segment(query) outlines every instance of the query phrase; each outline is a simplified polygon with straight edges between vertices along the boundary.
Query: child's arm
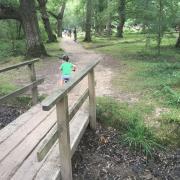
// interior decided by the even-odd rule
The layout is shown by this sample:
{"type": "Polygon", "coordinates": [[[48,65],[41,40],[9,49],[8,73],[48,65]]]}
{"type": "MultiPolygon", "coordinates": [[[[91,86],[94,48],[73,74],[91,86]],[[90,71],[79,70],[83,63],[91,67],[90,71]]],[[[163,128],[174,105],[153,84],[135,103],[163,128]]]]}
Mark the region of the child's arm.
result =
{"type": "Polygon", "coordinates": [[[74,64],[73,67],[74,68],[73,71],[77,70],[76,69],[76,66],[74,64]]]}
{"type": "Polygon", "coordinates": [[[64,70],[60,67],[59,69],[62,70],[64,70]]]}

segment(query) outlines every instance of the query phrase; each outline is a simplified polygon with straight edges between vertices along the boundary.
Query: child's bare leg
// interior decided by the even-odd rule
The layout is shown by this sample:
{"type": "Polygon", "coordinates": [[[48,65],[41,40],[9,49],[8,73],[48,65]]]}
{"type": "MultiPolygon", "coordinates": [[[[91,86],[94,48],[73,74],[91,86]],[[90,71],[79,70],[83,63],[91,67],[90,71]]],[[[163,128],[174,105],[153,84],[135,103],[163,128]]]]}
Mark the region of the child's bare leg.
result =
{"type": "Polygon", "coordinates": [[[61,81],[61,86],[63,86],[64,82],[62,78],[61,81]]]}

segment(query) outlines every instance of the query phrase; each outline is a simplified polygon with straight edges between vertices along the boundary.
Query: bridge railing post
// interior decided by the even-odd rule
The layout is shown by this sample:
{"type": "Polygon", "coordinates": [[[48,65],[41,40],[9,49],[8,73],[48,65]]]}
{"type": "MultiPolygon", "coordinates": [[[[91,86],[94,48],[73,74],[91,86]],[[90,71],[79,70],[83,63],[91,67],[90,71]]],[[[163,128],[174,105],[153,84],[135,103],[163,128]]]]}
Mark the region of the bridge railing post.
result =
{"type": "MultiPolygon", "coordinates": [[[[32,82],[36,81],[36,77],[34,63],[30,63],[32,64],[28,64],[29,73],[30,81],[32,82]]],[[[34,88],[30,91],[32,91],[33,105],[37,104],[38,102],[38,92],[37,87],[34,88]]]]}
{"type": "Polygon", "coordinates": [[[95,94],[95,80],[94,73],[94,69],[93,67],[92,72],[91,70],[88,74],[88,79],[89,95],[89,101],[90,117],[90,127],[92,130],[96,130],[96,109],[95,94]]]}
{"type": "Polygon", "coordinates": [[[58,128],[58,135],[59,141],[60,159],[61,177],[62,180],[72,180],[72,171],[71,160],[70,141],[69,122],[68,102],[68,98],[66,94],[56,105],[57,120],[58,128]]]}

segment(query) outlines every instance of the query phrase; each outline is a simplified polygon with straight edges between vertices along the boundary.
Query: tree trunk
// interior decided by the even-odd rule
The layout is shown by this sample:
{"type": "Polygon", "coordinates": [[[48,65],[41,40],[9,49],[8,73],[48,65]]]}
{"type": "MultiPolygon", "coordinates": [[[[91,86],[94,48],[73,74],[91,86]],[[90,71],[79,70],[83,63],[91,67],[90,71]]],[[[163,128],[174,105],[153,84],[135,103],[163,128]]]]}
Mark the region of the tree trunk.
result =
{"type": "Polygon", "coordinates": [[[100,32],[99,32],[101,37],[102,36],[104,35],[104,24],[103,26],[101,21],[100,23],[100,32]]]}
{"type": "Polygon", "coordinates": [[[145,30],[145,24],[143,22],[142,30],[141,34],[145,34],[146,33],[145,30]]]}
{"type": "Polygon", "coordinates": [[[66,3],[63,3],[61,10],[61,11],[58,15],[58,20],[57,18],[58,22],[58,37],[62,37],[62,21],[65,9],[66,3]]]}
{"type": "Polygon", "coordinates": [[[86,41],[90,42],[91,40],[91,0],[87,0],[87,7],[86,22],[86,33],[84,41],[86,41]]]}
{"type": "Polygon", "coordinates": [[[63,17],[66,4],[67,3],[63,3],[61,10],[61,12],[57,15],[56,16],[53,12],[49,11],[48,12],[57,20],[58,26],[58,37],[62,37],[62,21],[63,17]]]}
{"type": "MultiPolygon", "coordinates": [[[[94,25],[95,33],[97,34],[99,31],[97,23],[97,18],[95,14],[94,19],[94,25]]],[[[95,13],[96,15],[96,12],[95,13]]]]}
{"type": "MultiPolygon", "coordinates": [[[[107,34],[111,35],[112,34],[111,31],[111,13],[109,13],[108,16],[107,22],[106,26],[107,34]]],[[[111,5],[111,3],[110,5],[111,1],[112,0],[108,0],[108,9],[111,5]]]]}
{"type": "Polygon", "coordinates": [[[37,0],[40,6],[40,10],[42,17],[42,18],[46,32],[48,36],[48,41],[46,42],[50,43],[53,42],[57,42],[57,40],[56,35],[53,34],[52,29],[50,24],[49,19],[47,15],[46,8],[46,0],[37,0]]]}
{"type": "Polygon", "coordinates": [[[179,30],[179,37],[177,41],[175,46],[176,48],[180,48],[180,23],[178,28],[179,30]]]}
{"type": "Polygon", "coordinates": [[[25,57],[27,58],[38,57],[47,56],[47,53],[44,47],[40,32],[39,27],[36,11],[35,5],[35,1],[33,0],[20,0],[20,7],[19,7],[22,26],[25,34],[25,38],[26,48],[25,57]]]}
{"type": "Polygon", "coordinates": [[[123,37],[123,34],[122,36],[123,32],[123,29],[125,21],[125,15],[124,11],[125,7],[125,0],[120,0],[120,5],[118,10],[119,16],[119,23],[117,27],[117,37],[123,37]]]}
{"type": "Polygon", "coordinates": [[[58,37],[62,37],[62,19],[58,19],[58,37]]]}
{"type": "MultiPolygon", "coordinates": [[[[145,16],[147,15],[144,15],[143,20],[143,25],[141,34],[145,34],[146,32],[145,33],[146,26],[146,22],[145,22],[147,17],[145,16]]],[[[150,0],[146,0],[145,3],[145,9],[144,7],[145,12],[148,10],[148,1],[150,0]]],[[[145,14],[146,14],[147,13],[145,13],[145,14]]]]}
{"type": "Polygon", "coordinates": [[[25,55],[26,58],[39,57],[47,56],[48,55],[44,47],[42,39],[40,33],[38,21],[36,13],[35,2],[34,0],[19,0],[20,4],[21,5],[17,8],[13,7],[9,7],[7,8],[4,4],[0,3],[0,19],[15,19],[19,21],[22,25],[24,31],[25,37],[26,50],[25,55]]]}

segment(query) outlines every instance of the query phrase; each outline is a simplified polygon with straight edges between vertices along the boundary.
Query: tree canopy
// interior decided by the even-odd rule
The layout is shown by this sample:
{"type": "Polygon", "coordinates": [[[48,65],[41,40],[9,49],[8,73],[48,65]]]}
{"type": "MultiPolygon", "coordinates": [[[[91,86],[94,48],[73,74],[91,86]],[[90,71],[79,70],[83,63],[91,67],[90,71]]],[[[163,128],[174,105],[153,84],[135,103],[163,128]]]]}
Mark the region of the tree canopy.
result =
{"type": "MultiPolygon", "coordinates": [[[[103,37],[106,34],[112,34],[113,28],[116,33],[116,37],[123,38],[123,29],[133,27],[138,25],[137,30],[140,30],[147,38],[157,42],[158,52],[160,52],[160,45],[165,33],[172,31],[178,30],[180,26],[179,14],[180,0],[156,0],[158,1],[150,0],[27,0],[29,1],[21,0],[0,0],[0,42],[11,40],[12,44],[12,48],[15,49],[17,41],[25,41],[25,49],[24,54],[27,58],[47,56],[47,53],[42,43],[47,42],[51,43],[57,41],[56,37],[62,37],[63,30],[65,29],[77,27],[79,31],[86,31],[86,40],[91,42],[91,36],[96,33],[103,37]]],[[[180,38],[178,38],[175,47],[180,48],[180,38]]]]}

